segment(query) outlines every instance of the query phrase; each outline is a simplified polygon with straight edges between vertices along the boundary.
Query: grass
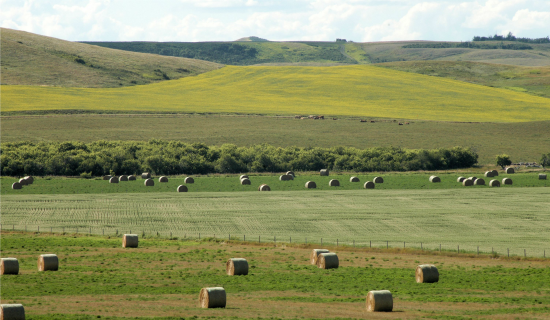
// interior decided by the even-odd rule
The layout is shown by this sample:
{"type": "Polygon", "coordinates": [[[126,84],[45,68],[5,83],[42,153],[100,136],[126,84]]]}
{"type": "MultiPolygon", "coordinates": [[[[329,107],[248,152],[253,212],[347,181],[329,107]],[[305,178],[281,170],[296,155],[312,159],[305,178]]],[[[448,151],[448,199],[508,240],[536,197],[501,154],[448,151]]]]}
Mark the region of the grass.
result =
{"type": "Polygon", "coordinates": [[[212,113],[285,114],[314,114],[417,119],[448,121],[513,122],[550,120],[550,100],[515,91],[484,87],[447,79],[443,79],[362,65],[358,66],[330,67],[227,67],[193,77],[143,86],[107,89],[97,88],[63,88],[20,86],[2,86],[2,112],[70,110],[75,109],[100,112],[117,110],[141,112],[212,113]]]}
{"type": "Polygon", "coordinates": [[[368,291],[382,288],[390,290],[394,298],[394,312],[383,317],[406,319],[437,318],[467,319],[498,315],[503,319],[547,317],[550,313],[550,286],[550,269],[547,261],[528,261],[471,257],[428,256],[417,253],[402,253],[345,248],[329,248],[339,254],[340,269],[322,270],[308,264],[311,246],[265,246],[224,242],[172,241],[142,238],[138,249],[121,249],[121,237],[106,237],[2,232],[1,237],[3,254],[18,257],[20,264],[20,276],[2,276],[2,303],[16,302],[24,304],[28,319],[121,319],[216,318],[246,319],[251,318],[363,318],[365,314],[365,297],[368,291]],[[226,309],[200,309],[197,304],[199,289],[206,286],[222,286],[227,290],[228,304],[226,309]],[[420,263],[434,263],[440,272],[440,282],[433,284],[417,284],[414,280],[414,268],[420,263]],[[250,275],[230,277],[224,274],[225,261],[234,256],[246,257],[250,265],[250,275]],[[48,252],[55,252],[60,257],[60,269],[56,272],[36,272],[36,256],[48,252]]]}
{"type": "MultiPolygon", "coordinates": [[[[550,189],[546,187],[520,188],[511,187],[416,190],[363,190],[309,190],[290,192],[276,191],[264,192],[195,192],[192,184],[188,193],[175,193],[175,187],[178,182],[174,181],[170,192],[67,194],[9,194],[2,192],[2,228],[7,229],[41,231],[74,231],[111,234],[131,232],[150,235],[159,233],[166,237],[171,233],[178,237],[210,237],[227,238],[229,234],[236,238],[258,239],[259,235],[263,241],[290,241],[304,243],[306,238],[311,242],[337,243],[351,245],[354,239],[358,246],[386,246],[402,248],[404,240],[406,247],[419,247],[435,249],[441,244],[443,249],[456,250],[460,244],[460,250],[475,251],[478,245],[482,252],[491,252],[491,248],[502,254],[509,247],[512,255],[523,255],[526,248],[528,256],[543,256],[545,249],[549,253],[546,231],[550,226],[549,198],[550,189]]],[[[30,187],[24,187],[23,192],[42,185],[40,181],[30,187]]],[[[68,186],[58,191],[68,193],[72,191],[68,186]]],[[[112,189],[107,182],[101,182],[106,189],[112,189]]],[[[396,183],[388,177],[384,184],[396,183]]],[[[252,177],[255,186],[261,182],[252,177]]]]}
{"type": "Polygon", "coordinates": [[[260,143],[265,143],[277,146],[322,147],[347,146],[364,149],[391,145],[411,149],[424,149],[451,148],[457,146],[472,147],[479,155],[479,164],[495,164],[495,155],[504,153],[509,155],[514,162],[538,162],[543,153],[549,152],[550,138],[545,132],[550,132],[550,121],[509,123],[470,123],[415,121],[408,125],[402,126],[390,121],[378,121],[374,123],[362,123],[357,119],[346,119],[318,121],[308,120],[297,120],[286,117],[207,115],[81,115],[14,116],[2,116],[1,121],[1,134],[3,142],[29,141],[75,141],[90,142],[98,140],[130,140],[143,141],[154,139],[176,140],[191,143],[200,142],[210,145],[220,145],[230,143],[240,146],[248,146],[260,143]]]}
{"type": "Polygon", "coordinates": [[[25,32],[2,28],[1,33],[2,63],[1,67],[2,79],[2,85],[22,85],[45,86],[78,87],[115,87],[141,85],[172,79],[177,79],[195,75],[222,67],[222,65],[210,62],[183,58],[170,57],[116,50],[56,39],[25,32]]]}

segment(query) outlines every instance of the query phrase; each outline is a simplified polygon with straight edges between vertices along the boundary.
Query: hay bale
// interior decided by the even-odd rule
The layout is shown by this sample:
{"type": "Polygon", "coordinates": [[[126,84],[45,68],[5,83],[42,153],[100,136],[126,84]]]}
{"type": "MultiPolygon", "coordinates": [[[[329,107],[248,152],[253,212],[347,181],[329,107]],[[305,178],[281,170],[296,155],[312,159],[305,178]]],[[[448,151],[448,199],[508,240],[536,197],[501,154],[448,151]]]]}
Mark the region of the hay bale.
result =
{"type": "Polygon", "coordinates": [[[137,248],[138,246],[138,235],[136,234],[124,234],[123,237],[123,242],[122,247],[127,248],[137,248]]]}
{"type": "Polygon", "coordinates": [[[441,180],[438,176],[432,175],[431,177],[430,175],[429,181],[433,183],[437,183],[442,181],[441,180]]]}
{"type": "Polygon", "coordinates": [[[147,186],[154,186],[154,180],[149,178],[150,179],[146,179],[144,182],[144,185],[147,186]]]}
{"type": "Polygon", "coordinates": [[[350,177],[350,182],[360,182],[360,179],[357,177],[354,176],[350,177]]]}
{"type": "Polygon", "coordinates": [[[129,175],[128,177],[128,181],[135,181],[136,179],[137,178],[133,175],[129,175]]]}
{"type": "Polygon", "coordinates": [[[295,173],[292,171],[288,171],[287,170],[286,175],[293,175],[291,176],[295,177],[295,173]]]}
{"type": "Polygon", "coordinates": [[[462,182],[467,178],[465,178],[461,176],[457,178],[457,182],[463,183],[462,182]]]}
{"type": "Polygon", "coordinates": [[[143,172],[141,176],[142,178],[143,179],[149,179],[151,178],[151,174],[148,172],[144,172],[144,174],[143,172]]]}
{"type": "Polygon", "coordinates": [[[226,293],[224,287],[211,287],[209,288],[202,288],[200,292],[199,301],[201,308],[226,308],[226,293]]]}
{"type": "Polygon", "coordinates": [[[34,182],[34,178],[31,176],[25,176],[24,178],[27,182],[29,184],[33,184],[34,182]]]}
{"type": "Polygon", "coordinates": [[[109,179],[109,183],[119,183],[119,179],[116,177],[112,177],[109,179]]]}
{"type": "Polygon", "coordinates": [[[110,175],[105,175],[101,178],[104,180],[109,180],[113,177],[110,175]]]}
{"type": "Polygon", "coordinates": [[[495,177],[499,175],[498,171],[496,170],[492,170],[491,172],[493,173],[493,177],[495,177]]]}
{"type": "Polygon", "coordinates": [[[547,179],[547,175],[545,174],[539,174],[538,177],[539,180],[545,180],[547,179]]]}
{"type": "Polygon", "coordinates": [[[366,307],[368,312],[391,312],[393,309],[393,300],[391,292],[387,290],[373,290],[368,293],[366,300],[366,307]]]}
{"type": "Polygon", "coordinates": [[[474,181],[474,185],[485,185],[485,180],[481,178],[479,178],[474,181]]]}
{"type": "Polygon", "coordinates": [[[340,186],[340,184],[338,180],[334,179],[333,179],[329,181],[329,186],[333,186],[335,187],[340,186]]]}
{"type": "Polygon", "coordinates": [[[168,182],[168,178],[164,176],[160,176],[162,177],[159,177],[159,182],[162,183],[166,183],[168,182]]]}
{"type": "Polygon", "coordinates": [[[247,178],[244,178],[240,180],[241,185],[251,185],[251,181],[247,178]]]}
{"type": "Polygon", "coordinates": [[[515,172],[514,168],[510,167],[509,167],[505,169],[505,173],[508,174],[514,174],[515,172]]]}
{"type": "Polygon", "coordinates": [[[288,175],[284,174],[286,175],[281,175],[279,178],[280,181],[289,181],[294,179],[295,178],[291,175],[288,175]]]}
{"type": "Polygon", "coordinates": [[[25,320],[25,312],[24,308],[22,304],[1,304],[0,307],[0,319],[3,320],[25,320]]]}
{"type": "Polygon", "coordinates": [[[309,189],[316,188],[316,183],[313,181],[307,181],[305,184],[305,188],[309,189]]]}
{"type": "Polygon", "coordinates": [[[477,178],[478,177],[472,176],[474,177],[470,177],[467,179],[472,180],[473,183],[477,178]]]}
{"type": "Polygon", "coordinates": [[[120,175],[122,176],[119,176],[119,181],[128,181],[128,176],[124,175],[120,175]]]}
{"type": "Polygon", "coordinates": [[[1,258],[0,267],[0,275],[9,274],[13,274],[17,275],[19,272],[19,264],[17,259],[15,258],[1,258]]]}
{"type": "Polygon", "coordinates": [[[490,187],[500,187],[500,181],[499,181],[495,179],[494,179],[490,181],[489,184],[490,187]]]}
{"type": "Polygon", "coordinates": [[[20,178],[18,182],[23,186],[29,185],[28,184],[28,183],[24,178],[20,178]]]}
{"type": "Polygon", "coordinates": [[[505,185],[511,185],[513,184],[512,179],[508,178],[504,178],[502,181],[502,184],[505,185]]]}
{"type": "Polygon", "coordinates": [[[227,275],[247,275],[248,273],[249,266],[247,260],[243,258],[232,258],[227,261],[226,266],[226,271],[227,275]]]}
{"type": "Polygon", "coordinates": [[[439,278],[439,273],[435,265],[425,264],[417,266],[415,275],[417,284],[418,283],[431,283],[438,282],[439,278]]]}
{"type": "Polygon", "coordinates": [[[493,171],[489,171],[485,172],[484,176],[487,177],[494,177],[493,171]]]}
{"type": "Polygon", "coordinates": [[[374,183],[383,183],[384,181],[382,177],[375,177],[373,180],[374,183]]]}
{"type": "Polygon", "coordinates": [[[327,169],[321,169],[320,172],[320,176],[329,176],[329,170],[327,169]]]}
{"type": "Polygon", "coordinates": [[[241,180],[247,178],[245,179],[249,179],[249,176],[245,175],[241,175],[239,179],[241,180]]]}
{"type": "Polygon", "coordinates": [[[193,184],[194,182],[194,178],[190,177],[186,177],[184,180],[184,183],[189,184],[193,184]]]}
{"type": "Polygon", "coordinates": [[[366,183],[365,181],[364,188],[367,189],[374,189],[375,187],[375,186],[374,182],[368,181],[366,183]]]}
{"type": "Polygon", "coordinates": [[[465,186],[472,186],[473,184],[473,180],[469,179],[464,179],[462,183],[464,187],[465,186]]]}
{"type": "Polygon", "coordinates": [[[259,186],[258,190],[261,191],[271,191],[270,187],[266,184],[263,184],[259,186]]]}
{"type": "Polygon", "coordinates": [[[310,255],[310,261],[312,265],[317,265],[318,258],[319,254],[324,253],[329,253],[330,251],[326,249],[313,249],[310,255]]]}
{"type": "Polygon", "coordinates": [[[187,186],[183,185],[179,185],[177,188],[177,192],[188,192],[188,190],[187,186]]]}
{"type": "Polygon", "coordinates": [[[38,261],[38,271],[57,271],[59,267],[59,260],[56,254],[44,254],[39,256],[38,261]]]}
{"type": "Polygon", "coordinates": [[[12,185],[12,189],[17,190],[22,189],[22,185],[18,182],[14,182],[12,185]]]}
{"type": "Polygon", "coordinates": [[[327,269],[338,268],[339,264],[339,262],[338,257],[336,253],[332,253],[328,252],[330,253],[320,253],[318,256],[317,262],[317,266],[318,268],[327,269]]]}

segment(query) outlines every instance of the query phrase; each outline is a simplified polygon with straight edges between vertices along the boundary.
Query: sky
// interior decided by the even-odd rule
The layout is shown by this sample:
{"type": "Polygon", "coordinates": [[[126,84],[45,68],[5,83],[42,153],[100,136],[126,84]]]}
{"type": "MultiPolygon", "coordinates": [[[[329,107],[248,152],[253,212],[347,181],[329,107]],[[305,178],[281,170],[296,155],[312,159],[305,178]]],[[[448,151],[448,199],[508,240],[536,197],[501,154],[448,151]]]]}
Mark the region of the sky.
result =
{"type": "Polygon", "coordinates": [[[477,35],[482,36],[511,33],[521,37],[538,38],[550,35],[550,0],[502,0],[426,1],[404,0],[284,0],[280,1],[262,0],[89,0],[74,1],[63,0],[0,0],[0,26],[73,41],[231,41],[248,36],[256,36],[274,41],[297,41],[301,40],[332,41],[339,38],[361,42],[411,40],[431,40],[468,41],[477,35]]]}

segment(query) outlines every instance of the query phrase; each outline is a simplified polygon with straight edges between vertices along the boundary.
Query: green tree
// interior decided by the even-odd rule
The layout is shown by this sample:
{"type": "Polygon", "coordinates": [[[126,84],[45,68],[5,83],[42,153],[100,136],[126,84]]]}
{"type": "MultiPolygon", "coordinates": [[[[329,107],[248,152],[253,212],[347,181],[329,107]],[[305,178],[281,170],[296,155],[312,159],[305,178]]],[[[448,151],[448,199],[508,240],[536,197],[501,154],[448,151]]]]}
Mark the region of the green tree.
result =
{"type": "Polygon", "coordinates": [[[502,168],[503,169],[512,163],[508,155],[504,154],[502,154],[496,156],[496,164],[502,168]]]}
{"type": "Polygon", "coordinates": [[[540,165],[544,168],[550,166],[550,153],[546,154],[543,154],[540,160],[540,165]]]}

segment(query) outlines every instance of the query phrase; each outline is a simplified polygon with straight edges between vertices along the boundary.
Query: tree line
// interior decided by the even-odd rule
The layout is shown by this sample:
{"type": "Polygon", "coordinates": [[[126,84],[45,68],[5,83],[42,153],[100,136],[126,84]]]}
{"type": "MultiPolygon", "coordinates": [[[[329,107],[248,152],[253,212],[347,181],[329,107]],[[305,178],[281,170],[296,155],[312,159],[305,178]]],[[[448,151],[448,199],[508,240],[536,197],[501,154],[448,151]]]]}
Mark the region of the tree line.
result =
{"type": "Polygon", "coordinates": [[[549,36],[542,38],[536,38],[518,37],[514,36],[510,31],[506,36],[502,35],[494,34],[496,35],[486,37],[482,36],[475,36],[473,37],[473,41],[514,41],[528,43],[550,43],[550,38],[549,36]]]}
{"type": "Polygon", "coordinates": [[[493,49],[516,50],[531,50],[534,48],[531,46],[526,44],[514,43],[505,43],[501,42],[497,43],[476,43],[467,41],[467,42],[454,43],[452,42],[437,42],[417,43],[405,45],[401,48],[433,48],[437,49],[444,48],[462,48],[485,49],[493,49]]]}
{"type": "Polygon", "coordinates": [[[111,174],[138,174],[142,172],[151,172],[158,175],[260,172],[309,171],[317,171],[321,169],[362,172],[383,171],[442,170],[470,167],[477,163],[478,154],[469,148],[460,147],[425,150],[404,149],[396,147],[382,147],[363,149],[350,147],[314,148],[292,147],[278,147],[266,144],[241,147],[231,144],[226,144],[219,146],[210,146],[200,143],[187,143],[154,139],[149,141],[98,141],[89,143],[75,142],[17,142],[1,144],[1,174],[7,176],[39,175],[51,175],[76,176],[78,175],[97,176],[111,174]]]}

